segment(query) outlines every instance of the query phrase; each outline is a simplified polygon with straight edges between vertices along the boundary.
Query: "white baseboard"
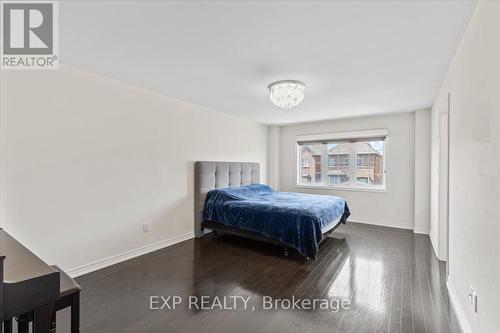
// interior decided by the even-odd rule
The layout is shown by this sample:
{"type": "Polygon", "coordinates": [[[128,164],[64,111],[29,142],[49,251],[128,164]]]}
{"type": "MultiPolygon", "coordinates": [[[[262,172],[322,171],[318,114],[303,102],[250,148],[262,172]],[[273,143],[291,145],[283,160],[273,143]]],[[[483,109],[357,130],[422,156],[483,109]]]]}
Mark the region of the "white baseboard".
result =
{"type": "Polygon", "coordinates": [[[429,228],[427,227],[416,227],[412,230],[414,230],[414,233],[419,234],[429,235],[429,228]]]}
{"type": "Polygon", "coordinates": [[[176,244],[189,239],[194,238],[194,231],[155,243],[151,244],[135,249],[127,251],[117,255],[102,259],[77,267],[70,269],[66,271],[70,276],[74,278],[106,267],[131,259],[169,246],[176,244]]]}
{"type": "Polygon", "coordinates": [[[442,260],[439,254],[439,253],[438,249],[437,244],[434,239],[432,235],[433,234],[429,232],[429,236],[432,246],[434,252],[436,257],[440,260],[442,260]]]}
{"type": "Polygon", "coordinates": [[[456,316],[462,333],[471,333],[473,332],[469,323],[465,312],[459,301],[457,292],[451,279],[450,276],[448,276],[446,284],[450,301],[456,316]]]}
{"type": "Polygon", "coordinates": [[[402,229],[413,230],[413,224],[404,222],[385,220],[378,220],[369,218],[353,217],[349,217],[348,220],[350,222],[365,224],[390,227],[402,229]]]}

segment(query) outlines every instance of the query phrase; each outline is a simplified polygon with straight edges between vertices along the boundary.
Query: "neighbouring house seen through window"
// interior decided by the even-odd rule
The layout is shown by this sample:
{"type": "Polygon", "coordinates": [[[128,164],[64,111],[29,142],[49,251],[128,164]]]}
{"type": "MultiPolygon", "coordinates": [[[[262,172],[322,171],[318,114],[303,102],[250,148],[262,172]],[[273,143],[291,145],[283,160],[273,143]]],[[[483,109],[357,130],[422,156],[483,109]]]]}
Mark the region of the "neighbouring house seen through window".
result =
{"type": "Polygon", "coordinates": [[[344,187],[385,189],[385,168],[384,154],[385,142],[384,138],[378,138],[376,139],[371,139],[343,141],[331,141],[316,143],[298,143],[298,151],[299,165],[297,178],[298,185],[333,186],[344,187]],[[357,163],[350,163],[354,161],[357,163]]]}

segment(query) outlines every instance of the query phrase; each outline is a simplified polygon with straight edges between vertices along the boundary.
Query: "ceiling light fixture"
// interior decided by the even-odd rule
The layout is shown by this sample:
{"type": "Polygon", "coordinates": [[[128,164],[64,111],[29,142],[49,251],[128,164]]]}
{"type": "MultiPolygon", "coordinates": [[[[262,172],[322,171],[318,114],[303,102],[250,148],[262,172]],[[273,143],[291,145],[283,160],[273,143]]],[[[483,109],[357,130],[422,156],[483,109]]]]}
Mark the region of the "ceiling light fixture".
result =
{"type": "Polygon", "coordinates": [[[302,102],[304,98],[304,92],[306,88],[305,84],[303,82],[295,80],[284,80],[269,84],[270,101],[276,106],[286,110],[289,110],[296,106],[302,102]]]}

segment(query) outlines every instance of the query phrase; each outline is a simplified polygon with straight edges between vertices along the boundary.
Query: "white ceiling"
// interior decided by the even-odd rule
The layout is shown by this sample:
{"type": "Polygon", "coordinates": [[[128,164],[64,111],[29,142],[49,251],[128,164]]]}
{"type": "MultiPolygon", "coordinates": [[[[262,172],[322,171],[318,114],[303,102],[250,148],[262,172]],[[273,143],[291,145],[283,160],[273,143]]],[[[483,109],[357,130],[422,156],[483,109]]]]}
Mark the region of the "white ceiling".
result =
{"type": "Polygon", "coordinates": [[[446,71],[457,48],[476,4],[470,1],[335,1],[330,2],[238,1],[179,2],[169,1],[63,1],[60,6],[60,49],[62,62],[217,110],[271,124],[281,124],[382,113],[408,111],[431,106],[446,71]],[[267,84],[282,79],[303,80],[308,86],[304,103],[290,111],[279,110],[268,101],[267,84]]]}

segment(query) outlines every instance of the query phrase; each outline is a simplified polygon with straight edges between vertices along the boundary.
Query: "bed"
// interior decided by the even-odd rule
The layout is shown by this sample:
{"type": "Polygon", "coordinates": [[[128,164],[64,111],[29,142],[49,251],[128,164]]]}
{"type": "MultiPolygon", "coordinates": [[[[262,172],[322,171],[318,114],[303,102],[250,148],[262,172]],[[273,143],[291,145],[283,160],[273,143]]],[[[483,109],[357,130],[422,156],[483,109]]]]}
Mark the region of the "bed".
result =
{"type": "Polygon", "coordinates": [[[195,232],[197,237],[202,237],[206,228],[219,232],[230,233],[283,246],[285,250],[293,248],[306,258],[316,259],[320,242],[340,224],[345,223],[350,213],[346,201],[340,197],[275,191],[266,185],[260,184],[260,167],[258,163],[242,162],[218,162],[204,161],[195,163],[195,232]]]}

